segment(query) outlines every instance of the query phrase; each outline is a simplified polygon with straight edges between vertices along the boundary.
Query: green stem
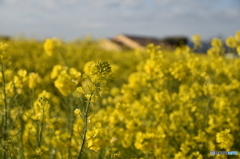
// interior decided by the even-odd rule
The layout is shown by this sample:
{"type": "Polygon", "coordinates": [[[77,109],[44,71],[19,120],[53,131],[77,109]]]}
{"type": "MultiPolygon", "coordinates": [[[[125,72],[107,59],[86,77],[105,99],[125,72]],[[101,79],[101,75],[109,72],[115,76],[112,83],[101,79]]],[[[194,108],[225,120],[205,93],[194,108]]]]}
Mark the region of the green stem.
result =
{"type": "Polygon", "coordinates": [[[88,102],[83,116],[84,128],[82,138],[82,144],[81,144],[77,158],[78,159],[80,159],[81,155],[82,155],[84,146],[85,146],[86,141],[86,137],[88,126],[88,113],[90,105],[90,103],[93,93],[92,93],[88,102]]]}
{"type": "Polygon", "coordinates": [[[43,129],[44,123],[44,107],[42,110],[42,118],[41,122],[39,135],[38,146],[40,149],[42,138],[43,129]]]}

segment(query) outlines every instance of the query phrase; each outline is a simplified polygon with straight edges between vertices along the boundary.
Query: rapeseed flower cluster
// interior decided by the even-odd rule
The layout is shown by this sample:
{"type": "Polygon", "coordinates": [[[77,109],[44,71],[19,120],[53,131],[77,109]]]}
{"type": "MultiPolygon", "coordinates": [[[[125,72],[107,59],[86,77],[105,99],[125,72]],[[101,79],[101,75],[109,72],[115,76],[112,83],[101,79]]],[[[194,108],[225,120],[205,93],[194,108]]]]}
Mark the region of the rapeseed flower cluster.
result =
{"type": "Polygon", "coordinates": [[[227,46],[232,49],[233,52],[235,50],[238,54],[239,56],[240,54],[240,31],[237,31],[235,35],[236,36],[230,36],[225,40],[227,41],[225,41],[227,46]]]}
{"type": "Polygon", "coordinates": [[[216,56],[223,55],[225,50],[223,46],[222,40],[217,38],[213,38],[211,41],[211,47],[212,48],[208,49],[207,54],[209,55],[216,56]]]}
{"type": "Polygon", "coordinates": [[[219,143],[220,148],[222,148],[228,151],[230,151],[231,146],[232,148],[233,143],[233,139],[234,139],[232,135],[231,136],[230,131],[231,130],[227,129],[223,131],[222,131],[218,133],[217,132],[216,139],[217,143],[219,143]]]}
{"type": "Polygon", "coordinates": [[[81,73],[76,70],[77,69],[65,67],[60,65],[55,65],[51,73],[51,78],[53,79],[57,79],[54,82],[55,87],[59,90],[62,95],[67,96],[75,90],[77,86],[81,81],[81,73]]]}
{"type": "Polygon", "coordinates": [[[47,38],[44,44],[44,49],[46,53],[48,56],[52,56],[54,52],[55,52],[57,48],[61,46],[61,41],[60,41],[56,38],[49,38],[48,40],[47,38]]]}
{"type": "Polygon", "coordinates": [[[192,40],[194,45],[194,49],[197,49],[202,47],[202,39],[200,35],[198,34],[192,36],[192,40]]]}

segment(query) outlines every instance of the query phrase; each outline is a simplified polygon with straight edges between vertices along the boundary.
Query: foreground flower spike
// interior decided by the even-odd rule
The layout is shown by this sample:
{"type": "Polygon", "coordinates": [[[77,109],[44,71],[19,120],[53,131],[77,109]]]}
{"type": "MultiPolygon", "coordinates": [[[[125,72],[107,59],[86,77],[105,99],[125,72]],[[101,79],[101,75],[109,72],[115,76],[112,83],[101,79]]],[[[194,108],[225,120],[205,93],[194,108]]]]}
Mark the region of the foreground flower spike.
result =
{"type": "Polygon", "coordinates": [[[98,62],[96,66],[98,70],[99,73],[103,75],[105,75],[111,72],[111,68],[108,62],[104,61],[102,62],[98,62]]]}
{"type": "Polygon", "coordinates": [[[95,144],[94,146],[91,142],[95,141],[95,142],[100,140],[96,139],[96,135],[90,135],[89,137],[88,133],[90,133],[89,129],[90,119],[90,107],[96,107],[96,104],[99,98],[99,97],[108,92],[107,81],[110,78],[111,74],[111,68],[109,63],[105,61],[95,63],[91,61],[86,64],[84,68],[85,74],[83,74],[82,81],[82,86],[77,87],[73,94],[74,97],[81,99],[81,98],[85,100],[85,106],[81,106],[80,110],[79,108],[75,109],[74,114],[81,118],[82,120],[81,125],[75,125],[75,127],[81,127],[82,131],[80,133],[81,138],[80,147],[77,155],[77,159],[80,159],[84,154],[86,149],[94,150],[95,144]]]}

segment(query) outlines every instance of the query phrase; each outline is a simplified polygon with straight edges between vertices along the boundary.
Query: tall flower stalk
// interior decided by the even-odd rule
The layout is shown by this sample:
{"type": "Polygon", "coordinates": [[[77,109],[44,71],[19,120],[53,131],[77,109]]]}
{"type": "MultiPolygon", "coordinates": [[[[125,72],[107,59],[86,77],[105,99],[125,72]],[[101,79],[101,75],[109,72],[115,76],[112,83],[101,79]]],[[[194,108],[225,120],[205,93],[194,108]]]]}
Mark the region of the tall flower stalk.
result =
{"type": "Polygon", "coordinates": [[[106,87],[107,81],[110,78],[111,74],[111,68],[108,62],[98,62],[97,64],[93,64],[93,63],[88,66],[90,68],[84,73],[87,73],[83,75],[84,80],[83,81],[82,87],[78,87],[75,91],[74,93],[75,97],[77,97],[84,98],[86,102],[85,107],[79,108],[81,109],[76,109],[74,113],[80,116],[82,120],[83,124],[83,126],[81,134],[81,140],[79,150],[77,157],[77,159],[80,159],[83,155],[86,145],[87,141],[89,140],[87,137],[87,133],[89,125],[89,115],[91,106],[95,105],[99,97],[106,93],[108,88],[106,87]],[[82,111],[82,114],[79,113],[82,111]]]}

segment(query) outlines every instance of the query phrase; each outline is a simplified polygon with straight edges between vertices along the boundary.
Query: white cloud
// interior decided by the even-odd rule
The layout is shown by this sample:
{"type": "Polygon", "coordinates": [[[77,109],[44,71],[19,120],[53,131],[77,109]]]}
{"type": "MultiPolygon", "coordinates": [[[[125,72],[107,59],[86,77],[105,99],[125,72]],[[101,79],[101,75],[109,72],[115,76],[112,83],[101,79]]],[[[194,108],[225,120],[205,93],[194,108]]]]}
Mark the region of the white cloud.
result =
{"type": "MultiPolygon", "coordinates": [[[[24,28],[28,31],[33,31],[48,34],[52,32],[55,34],[65,34],[70,37],[77,33],[78,34],[90,33],[103,36],[108,36],[114,33],[127,32],[128,29],[130,32],[161,35],[164,34],[177,34],[194,33],[202,28],[207,32],[208,28],[212,28],[218,25],[225,29],[227,28],[227,24],[223,24],[227,21],[229,23],[234,21],[234,25],[240,26],[240,22],[237,22],[240,16],[240,11],[236,5],[239,0],[231,0],[227,1],[221,0],[204,0],[200,1],[194,0],[141,0],[101,0],[97,1],[93,0],[12,0],[0,0],[1,7],[0,12],[0,19],[2,23],[0,27],[0,31],[6,31],[10,30],[9,25],[16,33],[19,28],[24,28]]],[[[213,29],[208,29],[213,32],[213,29]]]]}

